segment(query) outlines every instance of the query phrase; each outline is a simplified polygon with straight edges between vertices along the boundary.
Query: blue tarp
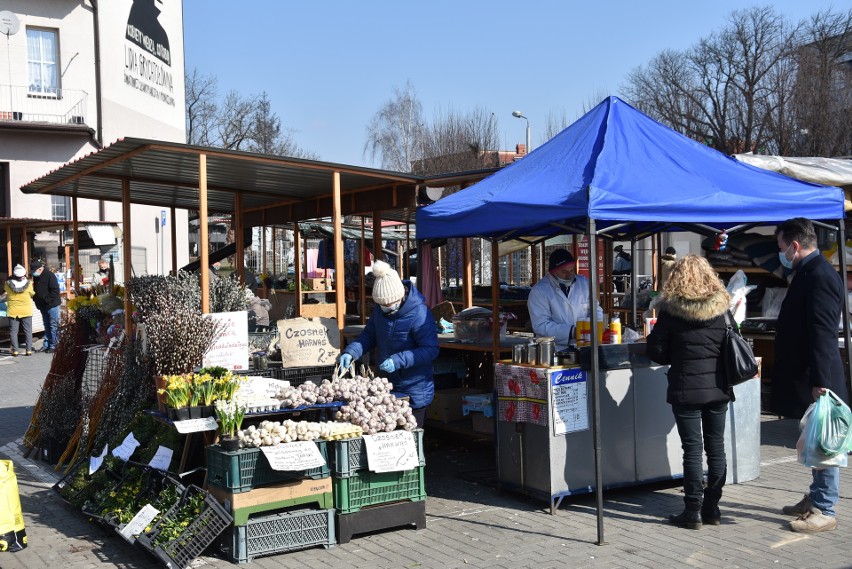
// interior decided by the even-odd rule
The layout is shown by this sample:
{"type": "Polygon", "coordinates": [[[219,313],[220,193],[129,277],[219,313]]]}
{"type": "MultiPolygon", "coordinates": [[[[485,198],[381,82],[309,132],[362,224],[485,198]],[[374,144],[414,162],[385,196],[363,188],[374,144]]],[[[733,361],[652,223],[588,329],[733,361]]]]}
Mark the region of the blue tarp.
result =
{"type": "Polygon", "coordinates": [[[806,183],[744,164],[678,133],[648,117],[616,97],[608,98],[534,152],[482,181],[416,211],[417,239],[475,236],[492,237],[529,236],[571,233],[564,226],[585,227],[587,218],[595,218],[598,230],[619,223],[630,222],[634,229],[676,229],[676,223],[703,223],[725,228],[740,223],[773,223],[800,216],[815,220],[835,220],[844,217],[843,196],[841,189],[806,183]]]}

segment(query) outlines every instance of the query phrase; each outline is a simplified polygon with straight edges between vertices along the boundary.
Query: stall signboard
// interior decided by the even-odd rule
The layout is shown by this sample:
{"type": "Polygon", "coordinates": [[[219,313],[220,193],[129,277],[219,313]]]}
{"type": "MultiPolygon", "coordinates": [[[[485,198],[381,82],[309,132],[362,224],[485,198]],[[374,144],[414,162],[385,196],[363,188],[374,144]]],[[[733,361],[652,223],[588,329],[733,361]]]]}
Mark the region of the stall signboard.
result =
{"type": "Polygon", "coordinates": [[[587,372],[574,368],[555,371],[550,375],[551,391],[551,401],[553,420],[553,436],[582,431],[589,429],[588,395],[587,382],[587,372]]]}
{"type": "Polygon", "coordinates": [[[363,436],[366,448],[369,470],[379,473],[411,470],[420,466],[419,457],[413,432],[405,430],[398,430],[394,431],[363,436]]]}
{"type": "MultiPolygon", "coordinates": [[[[590,278],[590,245],[587,235],[577,236],[576,246],[577,258],[577,274],[590,278]]],[[[604,283],[605,265],[605,257],[604,253],[605,241],[599,238],[597,241],[597,257],[599,284],[604,283]]]]}
{"type": "Polygon", "coordinates": [[[293,318],[278,321],[279,337],[279,344],[281,348],[283,367],[303,367],[333,365],[339,353],[340,347],[340,335],[336,319],[326,318],[293,318]]]}
{"type": "Polygon", "coordinates": [[[325,466],[326,462],[319,450],[317,444],[312,441],[297,441],[289,443],[283,443],[272,446],[264,446],[260,447],[273,470],[280,471],[297,471],[313,469],[325,466]]]}
{"type": "Polygon", "coordinates": [[[221,323],[224,328],[222,333],[203,358],[203,366],[207,367],[218,366],[224,367],[232,371],[247,370],[249,366],[248,339],[248,325],[247,312],[243,311],[236,312],[210,313],[208,317],[221,323]]]}

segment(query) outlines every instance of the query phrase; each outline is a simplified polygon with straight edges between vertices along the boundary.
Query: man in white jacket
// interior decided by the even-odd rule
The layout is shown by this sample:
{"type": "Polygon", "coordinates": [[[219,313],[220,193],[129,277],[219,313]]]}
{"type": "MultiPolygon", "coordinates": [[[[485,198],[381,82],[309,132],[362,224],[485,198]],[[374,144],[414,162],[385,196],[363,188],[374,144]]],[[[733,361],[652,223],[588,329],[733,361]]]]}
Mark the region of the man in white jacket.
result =
{"type": "MultiPolygon", "coordinates": [[[[549,273],[533,287],[529,294],[528,305],[533,330],[537,336],[554,336],[557,350],[565,350],[574,340],[574,330],[577,320],[589,316],[589,282],[587,278],[576,274],[576,262],[572,254],[567,249],[556,249],[549,256],[549,273]]],[[[603,312],[601,306],[596,302],[598,322],[603,320],[603,312]]]]}

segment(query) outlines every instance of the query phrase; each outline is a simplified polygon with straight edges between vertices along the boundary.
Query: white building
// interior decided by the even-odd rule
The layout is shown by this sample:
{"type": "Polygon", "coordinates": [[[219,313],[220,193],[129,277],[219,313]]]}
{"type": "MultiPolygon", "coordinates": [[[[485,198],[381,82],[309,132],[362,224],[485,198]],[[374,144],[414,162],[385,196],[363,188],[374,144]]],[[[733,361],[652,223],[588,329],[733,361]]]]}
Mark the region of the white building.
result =
{"type": "MultiPolygon", "coordinates": [[[[185,142],[185,101],[182,0],[7,0],[0,4],[0,111],[0,217],[52,219],[71,219],[72,200],[66,197],[22,194],[18,188],[54,169],[127,136],[178,142],[185,142]]],[[[163,207],[133,205],[131,211],[134,274],[160,273],[160,267],[171,268],[171,231],[167,226],[162,238],[156,231],[163,207]],[[167,258],[161,265],[161,246],[167,258]]],[[[121,222],[121,203],[80,199],[77,203],[79,220],[121,222]]],[[[111,249],[108,244],[80,256],[83,275],[90,273],[100,255],[114,255],[117,274],[122,274],[122,252],[120,238],[111,249]]],[[[31,256],[46,255],[51,265],[63,261],[57,254],[58,234],[38,236],[30,245],[31,256]]],[[[175,221],[166,208],[166,224],[177,222],[178,266],[187,263],[187,213],[179,210],[175,221]]],[[[21,244],[18,236],[13,236],[13,263],[21,262],[21,244]]],[[[6,271],[6,247],[1,248],[0,271],[6,271]]]]}

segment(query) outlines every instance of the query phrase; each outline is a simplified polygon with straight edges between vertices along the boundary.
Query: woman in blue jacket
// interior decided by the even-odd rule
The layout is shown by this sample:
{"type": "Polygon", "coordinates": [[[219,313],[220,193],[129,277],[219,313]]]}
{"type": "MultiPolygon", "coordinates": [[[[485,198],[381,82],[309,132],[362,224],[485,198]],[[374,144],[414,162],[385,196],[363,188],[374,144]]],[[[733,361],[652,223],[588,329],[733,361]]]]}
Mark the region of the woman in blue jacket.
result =
{"type": "Polygon", "coordinates": [[[408,280],[402,281],[396,271],[383,261],[375,261],[373,265],[374,284],[373,289],[374,309],[366,326],[357,339],[344,349],[340,357],[340,364],[345,369],[366,352],[376,349],[376,360],[379,364],[379,370],[385,373],[393,385],[395,394],[408,396],[418,427],[423,427],[426,408],[434,398],[434,380],[432,364],[439,351],[435,322],[422,294],[408,280]]]}

